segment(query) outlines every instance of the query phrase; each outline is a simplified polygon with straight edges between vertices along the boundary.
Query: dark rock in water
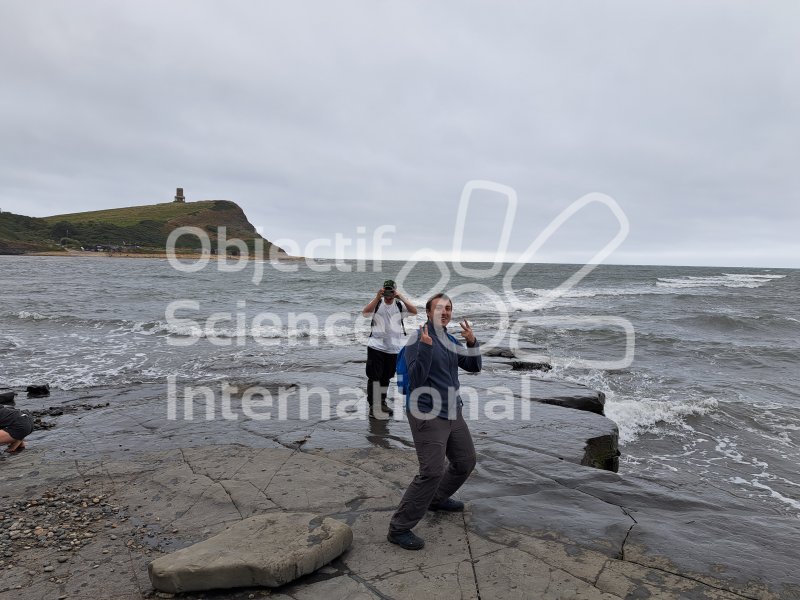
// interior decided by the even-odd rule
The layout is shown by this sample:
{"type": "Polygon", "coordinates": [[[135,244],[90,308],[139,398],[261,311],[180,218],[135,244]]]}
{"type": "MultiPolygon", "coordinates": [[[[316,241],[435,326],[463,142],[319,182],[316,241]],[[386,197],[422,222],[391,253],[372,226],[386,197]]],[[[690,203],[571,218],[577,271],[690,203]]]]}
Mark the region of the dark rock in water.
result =
{"type": "Polygon", "coordinates": [[[619,466],[619,458],[621,454],[618,448],[618,434],[613,435],[605,435],[588,439],[586,443],[584,459],[581,462],[582,465],[614,472],[618,472],[619,466]]]}
{"type": "MultiPolygon", "coordinates": [[[[503,385],[510,388],[515,396],[526,400],[595,413],[599,415],[604,415],[605,394],[601,392],[577,383],[553,379],[540,378],[530,374],[521,373],[518,380],[504,380],[503,385]]],[[[488,392],[489,388],[480,388],[488,392]]]]}
{"type": "Polygon", "coordinates": [[[597,414],[604,415],[605,394],[599,391],[587,389],[583,390],[576,390],[576,394],[570,394],[552,398],[539,399],[538,401],[549,404],[554,404],[559,406],[592,412],[597,414]]]}
{"type": "Polygon", "coordinates": [[[516,357],[513,351],[507,348],[497,347],[486,349],[483,353],[484,356],[493,357],[515,358],[516,357]]]}
{"type": "Polygon", "coordinates": [[[27,386],[27,393],[29,398],[35,398],[46,397],[50,395],[50,387],[48,383],[43,385],[31,385],[27,386]]]}
{"type": "Polygon", "coordinates": [[[3,389],[0,392],[0,404],[4,405],[13,404],[16,394],[13,390],[3,389]]]}
{"type": "Polygon", "coordinates": [[[551,370],[552,366],[549,363],[539,362],[514,361],[510,364],[512,365],[512,370],[535,370],[542,371],[546,372],[551,370]]]}

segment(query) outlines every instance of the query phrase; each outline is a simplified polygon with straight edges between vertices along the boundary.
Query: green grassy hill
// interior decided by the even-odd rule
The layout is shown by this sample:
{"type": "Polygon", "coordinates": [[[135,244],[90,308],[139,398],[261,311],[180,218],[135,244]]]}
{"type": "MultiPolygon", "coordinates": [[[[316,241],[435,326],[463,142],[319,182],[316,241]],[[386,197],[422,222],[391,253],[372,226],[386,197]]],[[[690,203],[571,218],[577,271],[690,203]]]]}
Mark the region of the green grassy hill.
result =
{"type": "Polygon", "coordinates": [[[44,220],[11,213],[3,212],[0,215],[0,254],[23,254],[29,252],[56,250],[60,248],[51,238],[50,231],[50,225],[44,220]]]}
{"type": "MultiPolygon", "coordinates": [[[[164,250],[169,233],[180,226],[194,226],[206,231],[215,247],[218,227],[227,227],[227,237],[245,240],[252,254],[255,240],[261,238],[240,207],[232,201],[210,200],[185,203],[170,203],[58,215],[42,218],[34,218],[8,213],[0,213],[0,254],[16,254],[65,248],[124,247],[126,251],[152,252],[164,250]]],[[[177,243],[184,250],[198,250],[201,242],[194,236],[182,236],[177,243]]],[[[273,245],[265,240],[265,252],[273,245]]]]}

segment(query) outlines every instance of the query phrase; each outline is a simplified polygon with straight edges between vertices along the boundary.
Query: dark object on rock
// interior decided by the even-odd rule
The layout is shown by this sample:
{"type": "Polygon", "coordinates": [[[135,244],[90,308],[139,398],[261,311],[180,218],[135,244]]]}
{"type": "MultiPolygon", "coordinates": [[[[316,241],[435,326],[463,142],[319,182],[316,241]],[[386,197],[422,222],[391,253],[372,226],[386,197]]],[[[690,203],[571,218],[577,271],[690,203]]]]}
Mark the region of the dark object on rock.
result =
{"type": "Polygon", "coordinates": [[[48,383],[43,385],[33,385],[27,386],[27,393],[29,398],[35,398],[46,397],[50,395],[50,387],[48,383]]]}
{"type": "Polygon", "coordinates": [[[45,430],[54,428],[57,424],[52,421],[45,421],[41,417],[57,417],[66,414],[72,414],[77,412],[105,408],[109,406],[108,402],[93,404],[84,403],[71,405],[53,406],[47,407],[40,410],[29,410],[28,412],[34,419],[34,428],[38,430],[45,430]]]}
{"type": "Polygon", "coordinates": [[[0,392],[0,405],[7,405],[14,404],[14,401],[16,394],[13,390],[3,389],[0,392]]]}
{"type": "Polygon", "coordinates": [[[495,347],[496,348],[491,348],[483,352],[483,356],[494,357],[515,358],[515,355],[513,351],[507,348],[495,347]]]}
{"type": "Polygon", "coordinates": [[[552,366],[548,363],[540,362],[513,361],[511,364],[512,366],[512,370],[524,370],[528,371],[533,370],[537,370],[546,372],[551,370],[552,366]]]}
{"type": "Polygon", "coordinates": [[[55,422],[42,420],[40,417],[34,417],[34,430],[48,430],[53,428],[56,426],[55,422]]]}
{"type": "Polygon", "coordinates": [[[604,415],[605,394],[602,391],[588,390],[584,393],[577,392],[571,395],[564,395],[554,398],[545,398],[540,400],[540,402],[551,404],[574,409],[583,410],[601,415],[604,415]]]}
{"type": "Polygon", "coordinates": [[[600,415],[604,415],[605,393],[589,388],[581,384],[554,379],[542,378],[532,375],[520,375],[519,381],[514,384],[518,386],[516,392],[521,398],[536,402],[555,405],[567,408],[591,412],[600,415]]]}

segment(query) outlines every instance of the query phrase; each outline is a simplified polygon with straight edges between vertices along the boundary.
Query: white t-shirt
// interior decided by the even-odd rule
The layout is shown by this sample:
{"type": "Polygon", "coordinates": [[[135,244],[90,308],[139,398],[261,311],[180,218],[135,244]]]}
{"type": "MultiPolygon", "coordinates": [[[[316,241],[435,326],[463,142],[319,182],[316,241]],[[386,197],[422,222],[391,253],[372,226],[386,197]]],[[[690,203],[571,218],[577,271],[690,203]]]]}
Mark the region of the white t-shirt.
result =
{"type": "Polygon", "coordinates": [[[369,339],[367,345],[381,351],[392,354],[397,354],[405,344],[401,322],[401,312],[397,304],[397,300],[387,305],[382,299],[377,310],[374,314],[374,324],[372,328],[372,335],[369,339]]]}

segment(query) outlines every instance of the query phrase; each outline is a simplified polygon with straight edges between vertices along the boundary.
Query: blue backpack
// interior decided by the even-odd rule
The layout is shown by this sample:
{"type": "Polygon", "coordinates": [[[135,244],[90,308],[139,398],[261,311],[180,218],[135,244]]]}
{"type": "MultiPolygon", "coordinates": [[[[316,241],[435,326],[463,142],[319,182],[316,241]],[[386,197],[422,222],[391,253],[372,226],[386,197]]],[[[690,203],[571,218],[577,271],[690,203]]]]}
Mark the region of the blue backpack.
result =
{"type": "Polygon", "coordinates": [[[399,391],[405,395],[407,405],[410,398],[411,393],[410,384],[410,380],[408,370],[408,366],[405,357],[405,353],[406,347],[404,346],[397,355],[396,369],[397,385],[399,391]]]}

